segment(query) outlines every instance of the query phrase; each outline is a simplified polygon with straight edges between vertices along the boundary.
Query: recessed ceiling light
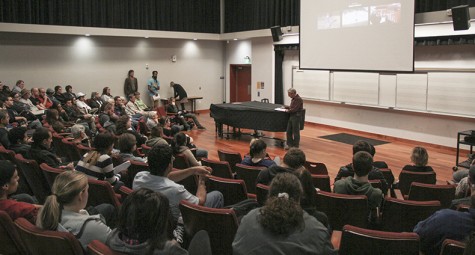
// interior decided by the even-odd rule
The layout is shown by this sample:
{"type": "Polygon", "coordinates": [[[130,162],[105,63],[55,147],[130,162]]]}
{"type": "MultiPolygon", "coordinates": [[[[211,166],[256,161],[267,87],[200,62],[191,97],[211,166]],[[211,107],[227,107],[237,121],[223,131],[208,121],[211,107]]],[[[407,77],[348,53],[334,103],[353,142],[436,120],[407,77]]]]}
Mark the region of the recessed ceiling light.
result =
{"type": "Polygon", "coordinates": [[[232,40],[236,41],[239,39],[235,38],[232,40]]]}
{"type": "Polygon", "coordinates": [[[195,38],[193,40],[195,41],[199,39],[195,38]]]}
{"type": "Polygon", "coordinates": [[[145,39],[148,39],[150,37],[146,36],[145,35],[145,39]]]}
{"type": "Polygon", "coordinates": [[[91,35],[89,34],[85,34],[86,37],[89,37],[91,35]]]}

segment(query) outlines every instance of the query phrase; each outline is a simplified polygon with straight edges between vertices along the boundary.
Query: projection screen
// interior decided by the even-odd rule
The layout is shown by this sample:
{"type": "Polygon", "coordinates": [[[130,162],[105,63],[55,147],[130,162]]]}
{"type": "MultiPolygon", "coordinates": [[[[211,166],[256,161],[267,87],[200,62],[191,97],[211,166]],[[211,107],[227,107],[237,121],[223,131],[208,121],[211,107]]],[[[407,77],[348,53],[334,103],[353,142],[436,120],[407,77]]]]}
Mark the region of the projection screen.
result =
{"type": "Polygon", "coordinates": [[[413,0],[301,0],[300,37],[300,69],[351,70],[374,71],[414,71],[414,12],[415,4],[413,0]]]}

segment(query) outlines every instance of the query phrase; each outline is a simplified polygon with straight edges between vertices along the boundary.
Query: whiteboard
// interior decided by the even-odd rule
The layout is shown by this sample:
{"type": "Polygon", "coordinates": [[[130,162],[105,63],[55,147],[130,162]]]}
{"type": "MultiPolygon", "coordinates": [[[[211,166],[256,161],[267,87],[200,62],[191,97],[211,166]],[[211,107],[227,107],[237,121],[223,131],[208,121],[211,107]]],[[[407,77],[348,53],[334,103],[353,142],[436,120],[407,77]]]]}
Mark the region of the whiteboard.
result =
{"type": "Polygon", "coordinates": [[[455,73],[441,72],[439,73],[429,73],[428,80],[428,95],[427,110],[448,113],[475,115],[475,73],[455,73]]]}
{"type": "Polygon", "coordinates": [[[330,98],[330,71],[306,70],[300,70],[296,68],[293,68],[292,73],[292,86],[302,98],[306,99],[329,100],[330,98]]]}
{"type": "Polygon", "coordinates": [[[397,81],[396,104],[397,108],[417,110],[427,110],[427,74],[397,74],[397,81]]]}
{"type": "Polygon", "coordinates": [[[336,101],[369,105],[378,105],[379,95],[379,73],[351,72],[334,72],[333,89],[333,100],[336,101]]]}

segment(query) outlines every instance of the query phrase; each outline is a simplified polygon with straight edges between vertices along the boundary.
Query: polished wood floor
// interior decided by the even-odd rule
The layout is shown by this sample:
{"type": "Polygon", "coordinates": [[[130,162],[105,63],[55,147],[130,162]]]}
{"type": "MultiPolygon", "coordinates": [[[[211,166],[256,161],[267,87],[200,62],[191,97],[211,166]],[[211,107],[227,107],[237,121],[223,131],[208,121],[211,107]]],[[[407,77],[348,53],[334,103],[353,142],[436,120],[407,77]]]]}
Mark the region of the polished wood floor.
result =
{"type": "MultiPolygon", "coordinates": [[[[418,146],[423,146],[428,150],[429,156],[429,165],[433,167],[437,174],[438,184],[445,184],[447,180],[451,180],[452,176],[452,168],[455,164],[455,153],[454,149],[442,148],[436,145],[424,144],[413,141],[406,140],[365,133],[344,129],[314,124],[310,123],[306,123],[305,129],[301,133],[301,138],[300,147],[306,154],[307,160],[326,163],[332,183],[338,171],[339,167],[345,165],[351,161],[352,151],[352,145],[337,142],[319,138],[321,136],[345,132],[352,134],[375,139],[388,141],[389,143],[376,146],[376,151],[375,160],[386,162],[392,170],[396,178],[399,174],[403,166],[410,163],[410,154],[413,147],[418,146]]],[[[219,138],[215,132],[214,121],[209,115],[209,111],[203,111],[198,117],[200,121],[207,129],[203,131],[195,129],[187,133],[194,138],[196,146],[209,150],[209,159],[218,159],[217,150],[221,149],[240,152],[243,155],[249,152],[249,143],[252,137],[244,135],[239,140],[235,139],[231,139],[219,138]]],[[[282,158],[286,152],[275,140],[265,139],[268,146],[267,151],[271,156],[278,156],[282,158]]],[[[264,132],[266,136],[277,137],[285,139],[285,133],[264,132]]],[[[251,132],[249,129],[242,132],[251,132]]]]}

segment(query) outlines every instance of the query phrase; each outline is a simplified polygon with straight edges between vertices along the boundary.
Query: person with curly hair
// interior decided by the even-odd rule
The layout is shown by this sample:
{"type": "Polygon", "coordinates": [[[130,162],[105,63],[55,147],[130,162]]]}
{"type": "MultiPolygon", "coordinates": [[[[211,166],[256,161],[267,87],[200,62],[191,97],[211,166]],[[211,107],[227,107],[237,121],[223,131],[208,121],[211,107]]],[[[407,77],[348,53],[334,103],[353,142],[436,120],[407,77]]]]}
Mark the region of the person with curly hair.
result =
{"type": "Polygon", "coordinates": [[[243,217],[233,242],[233,254],[337,254],[330,241],[330,236],[325,226],[314,218],[305,212],[300,205],[300,201],[303,191],[299,179],[294,175],[290,173],[281,173],[274,177],[271,183],[267,201],[264,206],[253,210],[243,217]]]}

